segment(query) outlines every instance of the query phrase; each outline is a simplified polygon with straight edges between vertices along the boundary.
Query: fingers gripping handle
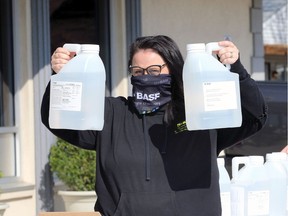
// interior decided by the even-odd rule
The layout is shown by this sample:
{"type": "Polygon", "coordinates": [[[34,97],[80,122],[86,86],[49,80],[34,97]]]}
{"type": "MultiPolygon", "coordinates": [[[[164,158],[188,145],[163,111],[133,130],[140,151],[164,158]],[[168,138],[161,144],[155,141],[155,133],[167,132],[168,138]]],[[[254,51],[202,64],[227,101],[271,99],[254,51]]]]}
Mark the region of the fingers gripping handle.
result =
{"type": "Polygon", "coordinates": [[[77,54],[75,55],[79,54],[80,50],[81,52],[81,45],[79,44],[67,43],[65,44],[64,44],[63,48],[67,49],[69,52],[74,52],[77,54]]]}
{"type": "MultiPolygon", "coordinates": [[[[206,46],[206,53],[210,54],[211,56],[212,54],[213,51],[218,51],[222,49],[223,47],[218,45],[218,43],[216,42],[209,42],[211,43],[207,43],[206,46]]],[[[226,64],[226,67],[229,71],[231,67],[230,64],[226,64]]]]}

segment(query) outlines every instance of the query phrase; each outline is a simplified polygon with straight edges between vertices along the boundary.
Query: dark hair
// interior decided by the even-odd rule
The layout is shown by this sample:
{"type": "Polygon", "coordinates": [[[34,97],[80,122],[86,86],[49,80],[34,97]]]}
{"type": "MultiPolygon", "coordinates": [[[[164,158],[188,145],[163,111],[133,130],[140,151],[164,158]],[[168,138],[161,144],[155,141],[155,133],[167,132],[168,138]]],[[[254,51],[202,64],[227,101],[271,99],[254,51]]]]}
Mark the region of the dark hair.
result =
{"type": "Polygon", "coordinates": [[[137,38],[130,48],[130,52],[128,65],[132,65],[132,59],[135,53],[141,49],[152,49],[161,56],[167,65],[171,75],[172,79],[171,87],[172,99],[169,103],[165,113],[164,120],[168,124],[175,119],[173,118],[177,112],[182,112],[184,99],[183,92],[182,70],[183,70],[184,61],[180,51],[177,45],[170,37],[162,35],[158,35],[156,36],[149,36],[141,37],[137,38]]]}

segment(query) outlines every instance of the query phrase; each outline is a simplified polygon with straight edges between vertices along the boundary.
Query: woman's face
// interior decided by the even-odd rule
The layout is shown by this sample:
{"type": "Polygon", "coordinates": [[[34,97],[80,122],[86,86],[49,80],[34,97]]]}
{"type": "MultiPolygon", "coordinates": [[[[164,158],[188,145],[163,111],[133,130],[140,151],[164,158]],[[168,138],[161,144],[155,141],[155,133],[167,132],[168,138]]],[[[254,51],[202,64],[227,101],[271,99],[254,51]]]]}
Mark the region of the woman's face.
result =
{"type": "MultiPolygon", "coordinates": [[[[161,69],[161,74],[169,74],[169,70],[162,57],[152,49],[141,49],[135,53],[132,59],[132,65],[130,66],[136,67],[134,66],[140,67],[145,69],[147,68],[152,65],[159,65],[163,66],[161,69]]],[[[145,70],[145,74],[147,74],[147,71],[145,70]]]]}

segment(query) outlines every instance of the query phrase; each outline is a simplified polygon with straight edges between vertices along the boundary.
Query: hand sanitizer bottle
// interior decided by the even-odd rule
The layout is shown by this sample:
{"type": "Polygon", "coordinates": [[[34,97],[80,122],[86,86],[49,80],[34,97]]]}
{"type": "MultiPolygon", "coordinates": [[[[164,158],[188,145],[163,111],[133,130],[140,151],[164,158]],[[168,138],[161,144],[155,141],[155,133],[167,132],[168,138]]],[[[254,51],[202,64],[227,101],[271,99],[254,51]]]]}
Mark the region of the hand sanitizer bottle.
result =
{"type": "Polygon", "coordinates": [[[49,123],[51,128],[59,129],[60,128],[64,129],[83,130],[102,130],[104,123],[104,112],[105,86],[106,74],[104,65],[99,55],[99,45],[83,44],[84,45],[74,44],[65,44],[64,47],[71,51],[78,53],[75,57],[68,62],[60,71],[59,73],[51,77],[49,123]]]}
{"type": "Polygon", "coordinates": [[[237,73],[233,73],[215,58],[212,56],[212,51],[221,49],[216,42],[205,45],[204,43],[194,44],[187,44],[187,55],[183,69],[183,77],[184,95],[185,107],[186,123],[188,130],[200,130],[237,127],[241,126],[242,120],[239,84],[239,76],[237,73]]]}

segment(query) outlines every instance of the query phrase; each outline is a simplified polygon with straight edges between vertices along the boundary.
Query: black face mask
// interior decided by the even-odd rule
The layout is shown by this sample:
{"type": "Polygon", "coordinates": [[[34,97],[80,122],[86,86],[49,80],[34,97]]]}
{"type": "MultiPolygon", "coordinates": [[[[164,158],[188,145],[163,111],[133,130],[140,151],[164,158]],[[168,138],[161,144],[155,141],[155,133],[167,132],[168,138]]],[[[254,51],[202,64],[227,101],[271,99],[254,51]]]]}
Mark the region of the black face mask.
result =
{"type": "Polygon", "coordinates": [[[171,75],[167,74],[161,74],[157,76],[146,75],[131,77],[131,83],[133,86],[132,93],[133,91],[133,98],[134,104],[136,108],[140,114],[145,114],[153,112],[159,109],[163,105],[170,101],[171,101],[171,75]]]}

